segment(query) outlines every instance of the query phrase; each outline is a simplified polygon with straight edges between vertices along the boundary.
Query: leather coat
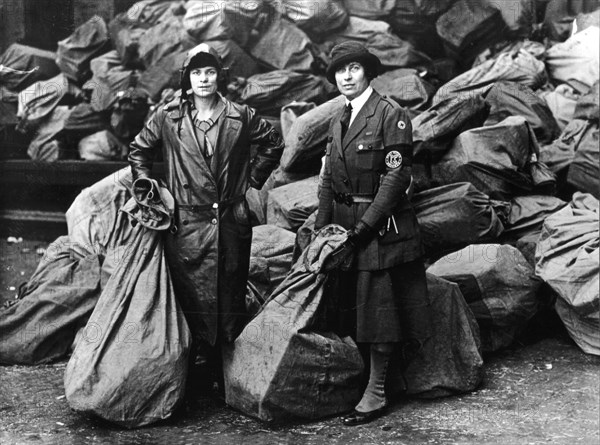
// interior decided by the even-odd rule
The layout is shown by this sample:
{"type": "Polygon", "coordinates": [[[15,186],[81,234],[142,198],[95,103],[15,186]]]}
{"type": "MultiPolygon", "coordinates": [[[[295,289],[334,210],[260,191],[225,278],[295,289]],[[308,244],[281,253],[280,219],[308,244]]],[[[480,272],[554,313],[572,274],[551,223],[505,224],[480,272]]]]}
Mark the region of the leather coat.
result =
{"type": "Polygon", "coordinates": [[[166,253],[177,297],[184,310],[194,336],[214,345],[218,338],[231,342],[241,331],[246,321],[245,298],[252,232],[245,194],[249,186],[260,189],[273,169],[277,166],[284,146],[281,136],[265,121],[257,116],[252,108],[223,99],[225,104],[214,153],[216,165],[213,169],[202,153],[196,140],[188,102],[175,100],[156,112],[130,146],[129,160],[134,178],[149,177],[155,152],[162,150],[167,187],[174,197],[176,204],[173,229],[166,236],[166,253]],[[258,145],[257,155],[251,159],[250,144],[258,145]]]}

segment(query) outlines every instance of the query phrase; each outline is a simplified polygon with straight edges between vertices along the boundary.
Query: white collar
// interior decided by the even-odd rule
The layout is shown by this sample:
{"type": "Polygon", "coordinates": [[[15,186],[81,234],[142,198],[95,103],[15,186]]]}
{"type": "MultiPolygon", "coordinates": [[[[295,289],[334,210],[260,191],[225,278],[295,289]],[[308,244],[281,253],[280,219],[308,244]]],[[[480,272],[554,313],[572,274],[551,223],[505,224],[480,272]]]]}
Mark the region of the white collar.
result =
{"type": "Polygon", "coordinates": [[[373,87],[369,85],[361,95],[350,101],[346,98],[346,105],[351,104],[352,106],[352,115],[355,116],[360,110],[364,105],[370,96],[373,91],[373,87]]]}

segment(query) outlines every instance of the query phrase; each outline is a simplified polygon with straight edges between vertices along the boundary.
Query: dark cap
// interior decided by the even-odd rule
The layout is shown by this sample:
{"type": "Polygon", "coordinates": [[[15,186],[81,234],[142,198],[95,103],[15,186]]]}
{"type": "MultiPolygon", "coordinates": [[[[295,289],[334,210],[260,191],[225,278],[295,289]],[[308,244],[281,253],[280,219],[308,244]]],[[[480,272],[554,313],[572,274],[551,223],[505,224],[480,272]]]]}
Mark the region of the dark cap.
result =
{"type": "Polygon", "coordinates": [[[380,59],[369,51],[363,44],[353,41],[345,41],[335,46],[331,51],[331,61],[326,71],[326,76],[330,83],[336,85],[335,76],[335,72],[341,67],[352,62],[359,62],[365,69],[371,79],[375,77],[379,74],[381,67],[380,59]]]}

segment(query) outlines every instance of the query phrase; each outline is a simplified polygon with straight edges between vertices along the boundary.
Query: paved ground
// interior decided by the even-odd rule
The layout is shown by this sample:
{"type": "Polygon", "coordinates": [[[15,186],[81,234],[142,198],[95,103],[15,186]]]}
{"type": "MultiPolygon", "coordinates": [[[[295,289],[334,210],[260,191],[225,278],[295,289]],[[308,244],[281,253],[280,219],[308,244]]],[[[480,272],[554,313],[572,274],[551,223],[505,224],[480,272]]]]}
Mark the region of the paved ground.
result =
{"type": "MultiPolygon", "coordinates": [[[[0,367],[0,444],[59,444],[63,445],[89,443],[110,444],[193,444],[201,443],[246,444],[252,443],[271,444],[443,444],[450,443],[473,444],[600,444],[600,358],[584,354],[572,342],[557,322],[550,320],[540,324],[512,348],[485,358],[486,379],[480,389],[468,395],[434,400],[406,400],[395,403],[387,416],[369,425],[351,428],[342,426],[337,418],[311,423],[270,426],[247,417],[229,408],[216,398],[206,397],[187,403],[171,420],[155,426],[131,431],[120,429],[99,421],[85,418],[70,410],[63,395],[62,377],[66,366],[64,362],[49,366],[25,367],[0,367]]],[[[31,241],[9,246],[3,239],[0,243],[0,302],[10,298],[15,294],[19,284],[30,276],[39,258],[34,250],[45,243],[31,241]]]]}

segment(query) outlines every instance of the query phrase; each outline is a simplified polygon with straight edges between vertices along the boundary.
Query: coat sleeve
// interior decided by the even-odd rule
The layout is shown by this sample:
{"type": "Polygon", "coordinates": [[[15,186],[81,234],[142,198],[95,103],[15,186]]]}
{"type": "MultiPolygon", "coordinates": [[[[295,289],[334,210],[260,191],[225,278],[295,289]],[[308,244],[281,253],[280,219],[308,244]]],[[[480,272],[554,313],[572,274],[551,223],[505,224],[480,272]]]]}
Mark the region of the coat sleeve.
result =
{"type": "Polygon", "coordinates": [[[249,115],[250,143],[258,145],[257,154],[251,161],[250,179],[249,181],[251,186],[256,189],[261,189],[267,179],[271,173],[278,165],[284,149],[284,141],[280,134],[268,122],[256,115],[256,113],[253,109],[248,107],[249,115]]]}
{"type": "Polygon", "coordinates": [[[405,195],[411,181],[412,166],[412,126],[406,111],[399,107],[390,105],[384,110],[383,125],[383,140],[386,153],[386,173],[382,175],[379,188],[372,203],[363,215],[361,221],[370,227],[378,230],[388,217],[392,215],[398,205],[405,195]]]}
{"type": "Polygon", "coordinates": [[[161,137],[162,131],[162,127],[167,113],[162,109],[158,109],[148,121],[140,132],[130,144],[129,151],[128,160],[132,170],[133,181],[140,178],[149,178],[151,174],[153,162],[155,154],[155,150],[161,146],[162,141],[161,137]]]}
{"type": "MultiPolygon", "coordinates": [[[[320,180],[321,180],[319,192],[319,203],[317,216],[314,227],[317,230],[331,223],[333,208],[333,196],[331,168],[331,137],[330,137],[327,144],[325,158],[320,180]]],[[[329,133],[331,133],[331,125],[330,127],[329,133]]]]}

